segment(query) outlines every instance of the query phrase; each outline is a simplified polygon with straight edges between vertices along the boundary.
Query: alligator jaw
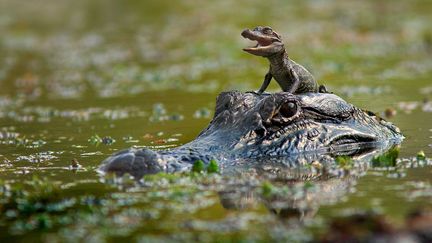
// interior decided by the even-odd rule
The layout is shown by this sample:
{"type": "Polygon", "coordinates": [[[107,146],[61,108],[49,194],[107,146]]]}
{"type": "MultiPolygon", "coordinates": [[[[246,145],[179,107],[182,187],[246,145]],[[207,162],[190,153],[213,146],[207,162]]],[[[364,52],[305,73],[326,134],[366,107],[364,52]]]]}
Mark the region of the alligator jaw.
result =
{"type": "Polygon", "coordinates": [[[340,135],[334,138],[329,142],[328,146],[334,146],[350,144],[368,143],[372,143],[377,141],[376,137],[365,134],[342,134],[344,135],[340,135]]]}
{"type": "Polygon", "coordinates": [[[249,29],[245,29],[241,34],[243,37],[252,41],[256,41],[257,43],[255,46],[251,47],[243,48],[243,51],[245,51],[254,55],[264,56],[265,55],[272,52],[275,49],[280,49],[276,47],[283,45],[279,39],[275,37],[271,36],[267,36],[262,34],[257,31],[253,31],[249,29]]]}
{"type": "Polygon", "coordinates": [[[251,49],[255,49],[259,47],[265,47],[270,45],[274,42],[273,41],[271,38],[257,34],[255,32],[248,29],[246,29],[240,34],[245,38],[257,42],[256,46],[248,48],[244,48],[243,50],[251,49]]]}

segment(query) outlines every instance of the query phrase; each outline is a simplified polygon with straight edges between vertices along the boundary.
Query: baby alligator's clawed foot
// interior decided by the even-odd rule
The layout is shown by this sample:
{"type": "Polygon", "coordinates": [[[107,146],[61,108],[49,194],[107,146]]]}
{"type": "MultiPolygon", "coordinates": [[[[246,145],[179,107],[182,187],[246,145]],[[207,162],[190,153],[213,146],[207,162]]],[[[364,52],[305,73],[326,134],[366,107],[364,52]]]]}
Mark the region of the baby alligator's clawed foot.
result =
{"type": "Polygon", "coordinates": [[[251,93],[257,95],[268,95],[271,93],[256,91],[248,91],[245,93],[251,93]]]}
{"type": "Polygon", "coordinates": [[[246,93],[252,93],[250,94],[261,95],[256,91],[246,91],[246,93]]]}

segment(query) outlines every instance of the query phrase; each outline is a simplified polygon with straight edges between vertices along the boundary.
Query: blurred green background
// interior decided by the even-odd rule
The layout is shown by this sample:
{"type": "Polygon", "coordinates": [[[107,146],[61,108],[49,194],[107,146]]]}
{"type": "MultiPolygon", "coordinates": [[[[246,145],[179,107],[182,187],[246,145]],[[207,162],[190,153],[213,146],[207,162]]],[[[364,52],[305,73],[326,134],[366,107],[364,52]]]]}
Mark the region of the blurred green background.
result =
{"type": "Polygon", "coordinates": [[[379,85],[396,89],[407,86],[403,80],[415,80],[429,77],[431,66],[430,52],[432,39],[430,23],[432,4],[428,1],[238,1],[199,2],[195,1],[41,1],[31,2],[9,1],[2,0],[0,13],[1,47],[1,95],[31,94],[36,98],[55,98],[114,97],[136,95],[144,92],[174,90],[215,93],[228,89],[255,89],[259,85],[267,67],[266,61],[249,56],[240,50],[249,43],[239,36],[242,29],[259,25],[269,25],[282,34],[291,57],[309,68],[321,82],[332,86],[379,85]]]}

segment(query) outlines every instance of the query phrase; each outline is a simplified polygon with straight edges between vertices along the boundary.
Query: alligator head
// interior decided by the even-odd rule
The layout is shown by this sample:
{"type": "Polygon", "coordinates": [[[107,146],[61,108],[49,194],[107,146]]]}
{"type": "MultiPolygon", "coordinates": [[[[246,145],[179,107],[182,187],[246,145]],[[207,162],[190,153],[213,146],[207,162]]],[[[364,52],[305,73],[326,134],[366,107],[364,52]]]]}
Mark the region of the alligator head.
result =
{"type": "Polygon", "coordinates": [[[241,34],[243,37],[258,43],[254,47],[244,48],[243,50],[254,55],[265,57],[271,56],[277,53],[280,53],[285,51],[284,45],[282,41],[281,35],[272,30],[272,28],[267,26],[265,27],[258,26],[252,30],[246,28],[241,34]]]}
{"type": "Polygon", "coordinates": [[[397,127],[371,113],[359,109],[333,94],[310,93],[301,95],[295,95],[283,92],[267,95],[258,95],[251,93],[228,92],[221,94],[218,98],[214,118],[207,129],[202,132],[194,142],[199,142],[211,139],[214,143],[206,142],[207,146],[219,146],[229,150],[236,157],[284,156],[311,151],[330,152],[370,146],[374,146],[378,143],[386,143],[390,140],[400,140],[401,136],[397,127]]]}
{"type": "Polygon", "coordinates": [[[223,92],[218,96],[214,117],[207,128],[201,132],[197,138],[189,143],[174,149],[157,151],[146,149],[131,149],[120,152],[105,160],[100,171],[110,171],[118,173],[126,172],[140,176],[161,171],[170,172],[188,170],[197,159],[207,163],[212,159],[219,161],[222,167],[229,167],[226,162],[244,158],[287,157],[293,157],[305,154],[317,153],[322,154],[354,154],[359,151],[375,148],[380,148],[400,142],[403,138],[397,127],[370,112],[364,111],[353,106],[334,94],[314,93],[309,93],[298,95],[282,92],[269,95],[257,95],[253,93],[229,92],[223,92]]]}

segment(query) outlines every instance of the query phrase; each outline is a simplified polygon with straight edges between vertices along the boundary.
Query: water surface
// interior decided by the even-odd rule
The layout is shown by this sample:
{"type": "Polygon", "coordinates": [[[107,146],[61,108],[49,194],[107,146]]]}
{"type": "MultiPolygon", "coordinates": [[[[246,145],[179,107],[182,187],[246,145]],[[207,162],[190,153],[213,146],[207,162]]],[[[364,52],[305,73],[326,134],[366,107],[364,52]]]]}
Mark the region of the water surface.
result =
{"type": "MultiPolygon", "coordinates": [[[[388,109],[395,109],[396,115],[388,119],[397,125],[406,137],[400,148],[400,158],[411,159],[422,149],[428,157],[432,152],[432,31],[430,27],[432,6],[428,1],[335,1],[331,3],[322,1],[222,1],[197,3],[193,1],[55,1],[46,0],[29,3],[0,0],[0,177],[3,184],[14,185],[46,179],[46,183],[60,186],[62,198],[71,198],[71,206],[52,214],[42,210],[15,218],[13,210],[6,213],[0,203],[0,239],[55,241],[134,239],[220,240],[309,240],[312,232],[324,231],[332,217],[368,209],[383,214],[393,223],[401,225],[406,214],[418,206],[430,206],[432,191],[432,167],[425,165],[394,172],[394,168],[370,168],[348,184],[338,179],[335,183],[348,188],[331,200],[325,200],[299,216],[284,218],[282,212],[274,213],[258,195],[265,180],[244,175],[233,184],[250,183],[258,188],[239,197],[241,207],[231,208],[224,204],[223,192],[229,191],[228,182],[213,178],[214,187],[196,187],[194,179],[185,179],[166,186],[162,183],[142,188],[118,186],[102,181],[95,170],[102,160],[114,152],[130,146],[145,146],[156,149],[178,146],[192,140],[211,120],[216,97],[220,91],[236,89],[243,91],[258,89],[268,68],[266,60],[243,53],[240,49],[251,44],[239,36],[243,28],[269,24],[283,36],[288,52],[293,59],[305,66],[332,91],[357,106],[382,114],[388,109]],[[94,135],[116,139],[111,145],[89,143],[94,135]],[[83,167],[77,171],[70,170],[71,159],[77,159],[83,167]]],[[[269,91],[279,91],[273,81],[269,91]]],[[[233,187],[233,191],[242,192],[241,187],[233,187]]],[[[5,189],[0,194],[6,198],[5,189]]]]}

